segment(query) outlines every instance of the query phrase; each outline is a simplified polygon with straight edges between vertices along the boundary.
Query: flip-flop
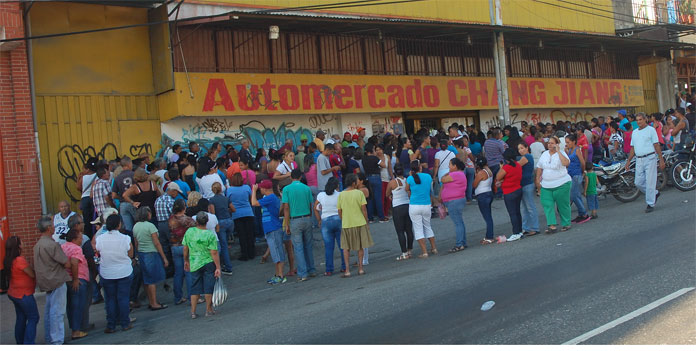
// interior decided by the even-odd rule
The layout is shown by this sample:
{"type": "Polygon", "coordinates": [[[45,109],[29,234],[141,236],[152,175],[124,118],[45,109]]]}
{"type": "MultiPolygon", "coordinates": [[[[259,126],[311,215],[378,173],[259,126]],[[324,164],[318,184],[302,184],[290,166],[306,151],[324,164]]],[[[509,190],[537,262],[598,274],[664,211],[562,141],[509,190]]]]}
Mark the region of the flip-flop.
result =
{"type": "Polygon", "coordinates": [[[569,230],[570,228],[571,230],[571,226],[564,226],[561,230],[561,232],[564,232],[569,230]]]}
{"type": "Polygon", "coordinates": [[[216,311],[214,310],[209,312],[207,311],[206,310],[205,317],[209,317],[215,315],[216,315],[216,311]]]}
{"type": "Polygon", "coordinates": [[[357,273],[360,275],[364,275],[367,273],[363,270],[362,270],[357,273]]]}
{"type": "Polygon", "coordinates": [[[523,234],[525,235],[523,236],[533,236],[539,233],[540,232],[527,232],[523,234]]]}
{"type": "Polygon", "coordinates": [[[149,308],[151,311],[155,311],[159,310],[166,309],[168,306],[165,304],[160,303],[160,306],[158,307],[152,307],[150,304],[149,308]]]}
{"type": "Polygon", "coordinates": [[[196,314],[191,314],[191,319],[197,319],[198,317],[198,315],[196,314]]]}
{"type": "Polygon", "coordinates": [[[349,273],[345,273],[341,275],[341,278],[349,278],[353,276],[349,273]]]}
{"type": "Polygon", "coordinates": [[[418,255],[418,258],[427,258],[429,257],[427,253],[422,253],[424,254],[418,255]]]}
{"type": "Polygon", "coordinates": [[[550,227],[545,230],[545,234],[552,234],[556,233],[558,229],[556,228],[550,228],[550,227]]]}

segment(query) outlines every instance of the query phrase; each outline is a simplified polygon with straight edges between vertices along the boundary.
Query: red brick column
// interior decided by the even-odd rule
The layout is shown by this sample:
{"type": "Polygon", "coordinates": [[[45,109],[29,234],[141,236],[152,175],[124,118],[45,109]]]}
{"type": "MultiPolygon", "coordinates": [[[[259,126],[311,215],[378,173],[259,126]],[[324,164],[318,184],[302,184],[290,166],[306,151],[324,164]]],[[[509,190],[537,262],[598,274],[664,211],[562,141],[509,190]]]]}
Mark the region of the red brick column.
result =
{"type": "MultiPolygon", "coordinates": [[[[0,189],[0,201],[6,200],[8,211],[9,233],[3,232],[5,239],[10,235],[22,238],[24,256],[31,259],[33,246],[38,239],[36,222],[41,213],[40,180],[34,133],[26,43],[21,41],[0,45],[0,134],[2,148],[3,174],[6,189],[0,189]]],[[[17,2],[0,2],[0,26],[4,27],[7,39],[25,36],[21,4],[17,2]]]]}

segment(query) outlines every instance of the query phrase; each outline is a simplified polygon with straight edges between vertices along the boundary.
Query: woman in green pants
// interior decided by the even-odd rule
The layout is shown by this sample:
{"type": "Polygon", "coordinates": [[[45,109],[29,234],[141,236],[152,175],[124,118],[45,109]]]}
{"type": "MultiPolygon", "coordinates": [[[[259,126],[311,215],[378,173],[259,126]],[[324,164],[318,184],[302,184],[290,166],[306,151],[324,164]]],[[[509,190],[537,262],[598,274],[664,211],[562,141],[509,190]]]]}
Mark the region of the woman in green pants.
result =
{"type": "Polygon", "coordinates": [[[541,155],[538,165],[536,179],[536,187],[541,189],[541,202],[547,221],[548,227],[545,232],[547,234],[554,234],[557,230],[556,209],[557,207],[561,219],[562,231],[566,231],[570,229],[571,217],[570,196],[571,184],[571,178],[568,173],[566,168],[569,163],[569,158],[560,147],[560,141],[556,136],[552,136],[548,142],[548,150],[541,155]]]}

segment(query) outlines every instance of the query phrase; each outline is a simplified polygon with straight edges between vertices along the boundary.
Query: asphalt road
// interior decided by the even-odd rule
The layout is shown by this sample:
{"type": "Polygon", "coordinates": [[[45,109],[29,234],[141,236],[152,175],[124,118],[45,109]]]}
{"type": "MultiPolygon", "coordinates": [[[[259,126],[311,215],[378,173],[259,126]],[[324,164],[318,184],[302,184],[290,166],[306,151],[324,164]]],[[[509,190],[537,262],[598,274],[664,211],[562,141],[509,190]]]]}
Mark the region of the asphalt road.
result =
{"type": "MultiPolygon", "coordinates": [[[[449,218],[432,220],[440,255],[400,262],[394,260],[399,251],[392,223],[374,224],[371,229],[376,245],[370,251],[370,265],[366,266],[367,274],[346,279],[321,276],[302,283],[293,282],[271,287],[264,282],[272,273],[272,265],[249,262],[237,264],[232,277],[224,277],[231,297],[213,317],[190,320],[187,306],[174,306],[156,313],[142,308],[131,314],[139,319],[132,330],[109,335],[101,333],[105,325],[103,305],[92,306],[91,314],[97,328],[87,337],[72,344],[561,344],[623,316],[683,288],[696,287],[696,192],[684,193],[671,189],[664,192],[654,213],[645,214],[642,200],[623,205],[611,198],[600,200],[600,218],[554,235],[539,235],[510,243],[482,246],[477,243],[483,236],[484,225],[475,203],[465,209],[469,249],[453,254],[445,253],[454,243],[453,226],[449,218]],[[492,299],[497,305],[490,311],[480,312],[481,304],[492,299]]],[[[586,340],[584,344],[693,344],[696,340],[696,291],[691,291],[648,312],[586,340]]],[[[12,330],[14,319],[8,299],[2,298],[2,344],[13,343],[12,330]]],[[[496,234],[510,234],[511,228],[502,201],[495,201],[496,234]]],[[[318,270],[323,271],[323,242],[316,240],[314,250],[318,270]]],[[[161,301],[171,302],[172,294],[160,290],[161,301]]],[[[37,341],[43,342],[42,320],[37,341]]]]}

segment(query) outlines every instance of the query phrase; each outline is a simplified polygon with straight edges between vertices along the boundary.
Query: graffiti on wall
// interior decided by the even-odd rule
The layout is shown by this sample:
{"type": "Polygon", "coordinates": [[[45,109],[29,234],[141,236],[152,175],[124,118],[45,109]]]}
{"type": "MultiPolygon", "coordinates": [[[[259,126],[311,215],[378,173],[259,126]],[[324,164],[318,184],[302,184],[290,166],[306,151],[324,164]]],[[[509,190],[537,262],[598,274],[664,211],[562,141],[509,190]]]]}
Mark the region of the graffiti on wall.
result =
{"type": "Polygon", "coordinates": [[[311,142],[314,138],[316,131],[320,129],[331,135],[334,131],[337,120],[333,115],[318,114],[309,116],[307,122],[295,121],[279,121],[278,126],[271,126],[258,120],[245,120],[244,123],[239,123],[235,120],[216,118],[208,118],[181,126],[176,123],[162,125],[162,149],[168,152],[175,143],[187,147],[189,142],[195,142],[199,144],[204,153],[213,143],[218,142],[240,149],[243,140],[249,140],[251,152],[255,152],[259,148],[267,149],[272,148],[277,149],[284,145],[287,139],[292,139],[295,145],[300,145],[303,134],[311,142]]]}
{"type": "Polygon", "coordinates": [[[137,145],[132,145],[128,147],[128,154],[119,154],[116,146],[112,143],[107,143],[97,150],[95,147],[91,146],[84,148],[78,144],[70,145],[65,145],[60,148],[57,153],[57,165],[58,171],[62,179],[65,193],[72,202],[79,202],[81,197],[81,192],[76,189],[79,174],[82,170],[84,165],[90,157],[94,157],[110,161],[126,155],[135,158],[144,153],[152,154],[152,145],[148,143],[137,145]]]}
{"type": "MultiPolygon", "coordinates": [[[[574,123],[580,121],[590,121],[596,115],[589,111],[554,109],[553,110],[533,111],[521,111],[511,112],[510,121],[510,125],[519,127],[523,121],[529,124],[546,123],[551,123],[553,124],[559,121],[569,121],[574,123]]],[[[496,127],[502,128],[503,121],[495,116],[493,118],[485,122],[485,124],[488,129],[496,127]]]]}

